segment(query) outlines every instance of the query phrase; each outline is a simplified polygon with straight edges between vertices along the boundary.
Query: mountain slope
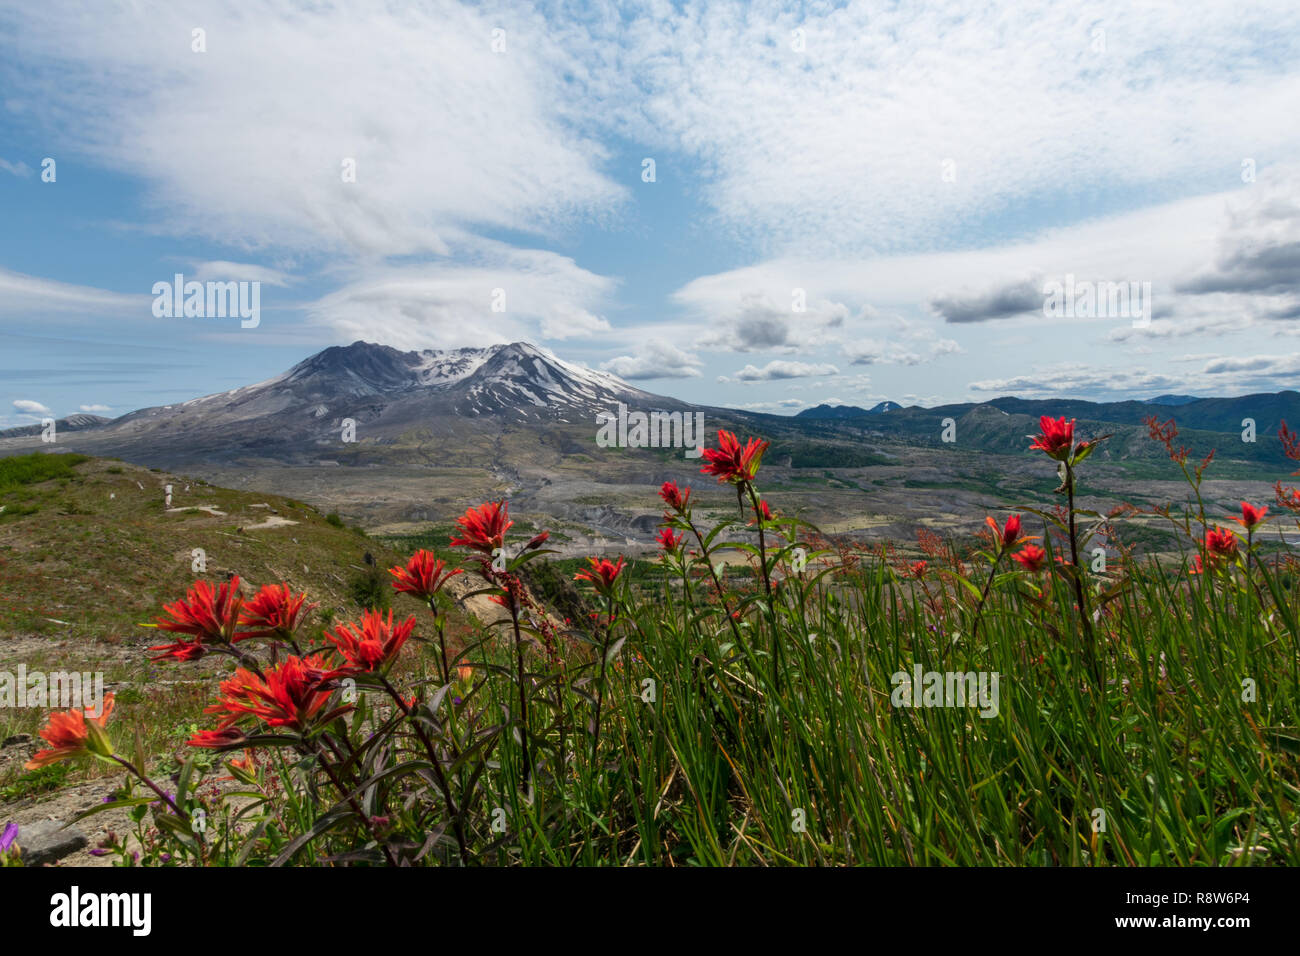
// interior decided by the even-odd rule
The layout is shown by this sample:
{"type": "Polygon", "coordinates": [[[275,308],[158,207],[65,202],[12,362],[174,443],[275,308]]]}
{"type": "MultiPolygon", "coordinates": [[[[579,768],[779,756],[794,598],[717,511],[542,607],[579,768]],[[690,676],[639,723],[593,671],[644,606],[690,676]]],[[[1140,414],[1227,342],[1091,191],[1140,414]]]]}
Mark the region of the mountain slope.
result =
{"type": "MultiPolygon", "coordinates": [[[[616,377],[561,360],[548,351],[523,342],[478,349],[404,351],[359,341],[352,345],[327,348],[268,381],[171,405],[142,409],[113,420],[79,423],[67,429],[76,435],[60,449],[175,466],[190,462],[261,458],[305,463],[346,453],[345,423],[351,420],[357,441],[390,445],[412,431],[447,437],[498,432],[503,426],[581,424],[594,430],[596,413],[615,409],[620,402],[647,409],[681,410],[687,405],[636,389],[616,377]]],[[[34,433],[40,429],[0,434],[0,447],[34,433]]]]}

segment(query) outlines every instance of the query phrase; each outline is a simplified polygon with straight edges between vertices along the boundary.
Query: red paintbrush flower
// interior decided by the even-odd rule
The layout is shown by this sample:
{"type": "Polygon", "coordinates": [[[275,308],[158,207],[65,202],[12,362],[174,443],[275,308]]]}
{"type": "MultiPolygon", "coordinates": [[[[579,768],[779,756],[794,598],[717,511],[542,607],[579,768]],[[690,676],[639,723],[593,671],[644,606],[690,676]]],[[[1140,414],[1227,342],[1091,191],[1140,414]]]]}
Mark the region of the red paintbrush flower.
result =
{"type": "Polygon", "coordinates": [[[766,500],[759,499],[759,510],[763,521],[769,521],[773,520],[773,513],[766,500]]]}
{"type": "Polygon", "coordinates": [[[461,527],[463,537],[451,539],[451,546],[465,546],[491,555],[498,549],[503,547],[505,533],[513,524],[508,515],[508,504],[504,501],[484,503],[477,508],[469,508],[463,517],[457,519],[457,524],[461,527]]]}
{"type": "Polygon", "coordinates": [[[676,553],[680,547],[684,539],[684,535],[675,535],[672,529],[668,527],[664,527],[660,530],[657,540],[660,547],[667,553],[676,553]]]}
{"type": "Polygon", "coordinates": [[[1242,518],[1233,517],[1232,520],[1251,531],[1264,520],[1265,515],[1269,509],[1265,506],[1255,507],[1242,500],[1241,504],[1242,518]]]}
{"type": "Polygon", "coordinates": [[[1046,552],[1043,548],[1033,544],[1025,544],[1021,549],[1012,554],[1012,558],[1028,571],[1033,572],[1038,572],[1045,566],[1046,552]]]}
{"type": "Polygon", "coordinates": [[[575,580],[585,580],[591,582],[599,593],[608,596],[617,578],[624,568],[624,559],[621,555],[616,563],[603,558],[588,557],[590,568],[578,572],[575,576],[575,580]]]}
{"type": "Polygon", "coordinates": [[[908,571],[909,575],[919,580],[924,576],[928,566],[928,562],[924,560],[918,560],[910,565],[908,571]]]}
{"type": "Polygon", "coordinates": [[[156,661],[168,659],[180,662],[186,662],[199,659],[206,654],[206,649],[199,641],[180,641],[171,644],[154,646],[149,648],[150,651],[160,651],[161,653],[149,659],[156,661]]]}
{"type": "Polygon", "coordinates": [[[743,450],[734,434],[719,429],[718,435],[719,449],[703,449],[702,455],[709,462],[701,469],[702,473],[716,476],[719,482],[747,483],[753,481],[760,466],[763,455],[769,446],[769,442],[749,437],[743,450]]]}
{"type": "Polygon", "coordinates": [[[1045,415],[1040,417],[1040,433],[1036,436],[1028,436],[1034,439],[1028,450],[1042,450],[1051,458],[1062,461],[1069,457],[1073,446],[1074,427],[1076,420],[1072,419],[1067,423],[1064,417],[1055,420],[1045,415]]]}
{"type": "Polygon", "coordinates": [[[186,745],[199,748],[216,749],[241,746],[247,738],[241,730],[235,727],[226,727],[222,729],[197,731],[188,741],[186,745]]]}
{"type": "Polygon", "coordinates": [[[1207,532],[1205,538],[1205,546],[1208,553],[1215,558],[1231,558],[1236,556],[1238,551],[1236,535],[1230,530],[1218,527],[1207,532]]]}
{"type": "MultiPolygon", "coordinates": [[[[242,603],[239,593],[240,579],[236,576],[216,589],[208,582],[201,580],[195,582],[184,599],[163,607],[172,620],[158,617],[155,625],[158,629],[192,636],[197,642],[233,643],[241,638],[237,633],[242,603]]],[[[168,645],[150,649],[159,650],[178,646],[168,645]]]]}
{"type": "MultiPolygon", "coordinates": [[[[206,709],[207,713],[224,714],[218,729],[225,729],[245,715],[257,717],[273,727],[283,726],[305,731],[318,716],[333,693],[329,683],[332,676],[319,657],[301,658],[289,655],[285,661],[267,672],[264,679],[240,667],[234,677],[221,683],[222,700],[206,709]]],[[[327,720],[353,709],[348,705],[332,711],[322,719],[327,720]]]]}
{"type": "Polygon", "coordinates": [[[451,577],[463,573],[461,569],[446,573],[446,563],[427,550],[421,548],[413,554],[404,567],[399,566],[388,569],[395,579],[391,585],[396,591],[410,593],[422,600],[428,601],[442,588],[451,577]]]}
{"type": "Polygon", "coordinates": [[[371,672],[382,669],[394,660],[403,645],[410,637],[416,623],[414,615],[395,628],[392,622],[393,612],[389,610],[387,622],[379,611],[371,610],[364,613],[360,623],[355,629],[345,624],[326,634],[326,638],[330,641],[347,662],[347,667],[337,673],[371,672]]]}
{"type": "Polygon", "coordinates": [[[70,758],[91,753],[107,757],[114,751],[104,728],[114,707],[114,694],[105,695],[99,716],[92,716],[89,708],[68,710],[51,714],[46,726],[38,735],[51,746],[36,753],[23,769],[32,770],[70,758]]]}
{"type": "Polygon", "coordinates": [[[1284,454],[1289,458],[1296,460],[1300,460],[1300,437],[1288,427],[1286,422],[1283,418],[1279,431],[1279,438],[1282,442],[1284,454]]]}
{"type": "Polygon", "coordinates": [[[316,608],[317,604],[306,605],[306,593],[293,596],[288,585],[282,582],[278,585],[267,585],[262,587],[252,600],[245,604],[239,618],[240,631],[236,640],[264,637],[290,638],[301,624],[300,616],[316,608]]]}
{"type": "Polygon", "coordinates": [[[1300,489],[1292,487],[1284,487],[1279,480],[1274,487],[1275,497],[1279,505],[1292,511],[1300,512],[1300,489]]]}
{"type": "Polygon", "coordinates": [[[680,514],[687,510],[692,488],[688,487],[680,491],[675,481],[666,481],[661,488],[659,494],[668,506],[680,514]]]}
{"type": "Polygon", "coordinates": [[[995,519],[990,516],[986,517],[986,524],[991,528],[995,541],[999,543],[1002,549],[1010,548],[1020,537],[1021,529],[1021,515],[1013,514],[1008,517],[1004,528],[999,528],[995,519]]]}

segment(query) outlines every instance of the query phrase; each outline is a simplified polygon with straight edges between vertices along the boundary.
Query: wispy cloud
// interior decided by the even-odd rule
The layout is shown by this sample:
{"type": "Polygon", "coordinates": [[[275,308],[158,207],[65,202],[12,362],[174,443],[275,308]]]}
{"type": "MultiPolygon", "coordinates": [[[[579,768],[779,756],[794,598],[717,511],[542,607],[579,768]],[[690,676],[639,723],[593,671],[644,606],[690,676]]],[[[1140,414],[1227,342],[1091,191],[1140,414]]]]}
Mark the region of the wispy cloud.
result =
{"type": "Polygon", "coordinates": [[[32,175],[32,169],[25,163],[21,161],[14,162],[8,161],[0,156],[0,171],[24,178],[32,175]]]}

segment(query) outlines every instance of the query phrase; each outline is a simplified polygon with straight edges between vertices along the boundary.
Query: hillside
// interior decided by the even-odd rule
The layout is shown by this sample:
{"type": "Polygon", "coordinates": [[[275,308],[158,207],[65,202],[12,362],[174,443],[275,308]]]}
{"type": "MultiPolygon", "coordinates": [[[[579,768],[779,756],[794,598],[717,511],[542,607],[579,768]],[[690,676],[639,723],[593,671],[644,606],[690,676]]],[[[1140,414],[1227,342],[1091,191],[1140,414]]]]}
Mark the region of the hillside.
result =
{"type": "MultiPolygon", "coordinates": [[[[3,460],[9,467],[34,461],[62,475],[44,480],[0,484],[0,669],[103,671],[106,690],[116,691],[120,714],[149,716],[145,744],[151,753],[166,753],[177,745],[179,730],[198,718],[217,674],[229,673],[229,659],[217,657],[196,662],[182,674],[169,665],[150,664],[143,649],[163,642],[160,632],[139,626],[161,614],[161,604],[181,598],[196,578],[218,583],[237,573],[247,597],[263,584],[285,581],[321,604],[314,618],[316,626],[356,617],[371,571],[364,558],[369,552],[384,600],[391,592],[384,569],[405,560],[403,554],[291,498],[223,489],[181,474],[143,468],[116,461],[57,455],[3,460]],[[192,571],[195,548],[205,552],[206,571],[192,571]],[[164,509],[164,486],[173,485],[173,508],[164,509]]],[[[44,716],[43,709],[0,710],[0,740],[35,732],[44,716]]],[[[23,776],[18,762],[0,759],[0,788],[23,776]]],[[[469,623],[462,611],[449,606],[449,632],[456,641],[469,623]]],[[[402,595],[391,601],[400,613],[419,613],[419,603],[402,595]]]]}

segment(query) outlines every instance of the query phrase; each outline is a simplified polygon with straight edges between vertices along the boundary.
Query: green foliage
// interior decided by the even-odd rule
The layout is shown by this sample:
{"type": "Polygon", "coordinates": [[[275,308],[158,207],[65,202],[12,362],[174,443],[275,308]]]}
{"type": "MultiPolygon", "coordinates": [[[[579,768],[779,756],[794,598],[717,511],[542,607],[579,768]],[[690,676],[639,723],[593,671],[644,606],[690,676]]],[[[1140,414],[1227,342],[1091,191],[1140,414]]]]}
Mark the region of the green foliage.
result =
{"type": "Polygon", "coordinates": [[[349,590],[352,600],[358,607],[368,610],[386,610],[390,605],[391,588],[389,584],[390,579],[386,572],[376,564],[372,564],[357,572],[352,578],[349,584],[349,590]]]}
{"type": "Polygon", "coordinates": [[[50,764],[24,773],[11,783],[0,789],[0,800],[12,801],[56,790],[63,784],[72,768],[67,764],[50,764]]]}
{"type": "Polygon", "coordinates": [[[54,454],[34,453],[15,457],[0,458],[0,493],[9,491],[20,486],[57,479],[67,479],[73,476],[75,467],[88,459],[85,455],[69,454],[54,454]]]}

